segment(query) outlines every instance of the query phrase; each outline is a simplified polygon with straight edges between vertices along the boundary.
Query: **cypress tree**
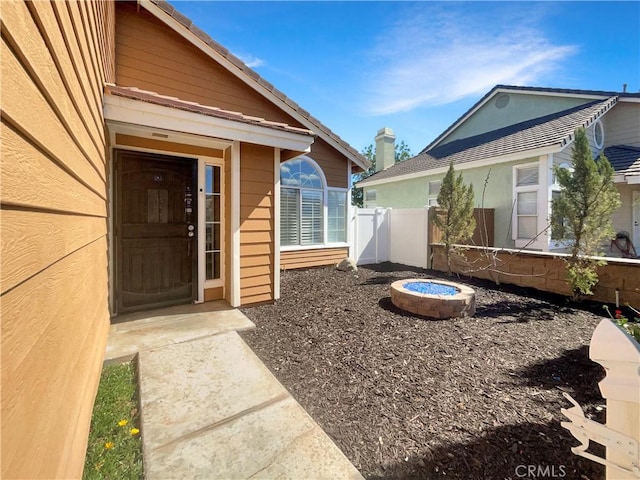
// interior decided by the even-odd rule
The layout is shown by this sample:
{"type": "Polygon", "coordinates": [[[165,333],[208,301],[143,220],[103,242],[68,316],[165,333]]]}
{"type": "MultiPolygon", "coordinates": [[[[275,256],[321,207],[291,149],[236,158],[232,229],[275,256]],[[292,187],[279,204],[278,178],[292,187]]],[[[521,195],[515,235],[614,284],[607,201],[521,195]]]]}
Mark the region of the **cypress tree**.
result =
{"type": "Polygon", "coordinates": [[[474,208],[473,204],[474,194],[472,185],[467,186],[463,183],[462,174],[456,176],[452,162],[441,184],[441,188],[437,198],[438,206],[433,222],[442,232],[442,242],[444,246],[448,274],[451,275],[451,253],[453,245],[470,238],[473,234],[475,227],[474,208]]]}
{"type": "Polygon", "coordinates": [[[614,233],[611,221],[611,215],[620,205],[619,194],[613,182],[614,171],[607,158],[601,153],[597,159],[593,158],[585,129],[581,128],[575,131],[575,138],[572,150],[573,171],[554,167],[560,189],[559,195],[552,202],[551,227],[556,238],[569,240],[571,256],[567,258],[567,277],[575,298],[593,293],[592,289],[598,283],[597,267],[605,262],[592,259],[587,256],[603,255],[599,251],[603,240],[612,237],[614,233]]]}

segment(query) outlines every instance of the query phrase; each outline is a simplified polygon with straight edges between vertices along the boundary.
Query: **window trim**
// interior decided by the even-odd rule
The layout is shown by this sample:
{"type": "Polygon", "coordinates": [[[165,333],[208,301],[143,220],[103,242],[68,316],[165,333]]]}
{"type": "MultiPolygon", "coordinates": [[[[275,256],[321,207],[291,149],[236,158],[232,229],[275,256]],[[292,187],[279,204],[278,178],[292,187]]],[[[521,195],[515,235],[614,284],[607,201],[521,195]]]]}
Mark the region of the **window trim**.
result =
{"type": "Polygon", "coordinates": [[[363,195],[363,208],[376,208],[377,206],[377,190],[375,189],[371,189],[367,190],[364,190],[363,195]],[[370,200],[367,200],[367,194],[371,194],[374,198],[370,200]]]}
{"type": "Polygon", "coordinates": [[[202,247],[199,255],[203,260],[203,281],[204,289],[220,287],[225,286],[226,274],[224,267],[226,263],[225,244],[225,226],[228,219],[224,218],[226,205],[225,194],[225,182],[224,159],[205,158],[202,164],[202,186],[199,185],[203,198],[206,198],[206,166],[220,167],[220,264],[221,276],[217,279],[206,279],[206,202],[203,203],[201,222],[202,226],[202,247]]]}
{"type": "Polygon", "coordinates": [[[429,180],[427,183],[427,206],[430,207],[436,207],[438,206],[437,199],[438,196],[442,185],[442,179],[437,179],[439,180],[429,180]],[[435,194],[431,194],[431,184],[434,183],[439,183],[440,185],[438,189],[438,193],[434,195],[435,194]]]}
{"type": "Polygon", "coordinates": [[[512,219],[512,238],[515,242],[516,247],[520,248],[527,244],[532,244],[536,241],[532,238],[521,238],[519,235],[518,222],[519,216],[536,217],[536,234],[539,234],[538,225],[541,212],[540,209],[540,202],[541,180],[543,176],[540,171],[540,161],[532,162],[514,165],[512,169],[513,188],[512,195],[513,208],[512,219]],[[518,206],[517,201],[519,193],[536,193],[536,215],[519,215],[517,209],[518,206]],[[518,170],[529,169],[533,167],[538,167],[538,175],[537,184],[533,185],[529,185],[517,186],[518,170]]]}
{"type": "MultiPolygon", "coordinates": [[[[320,176],[323,187],[322,189],[309,189],[312,190],[322,191],[323,196],[322,209],[323,218],[322,225],[323,230],[322,235],[323,242],[318,244],[300,245],[284,245],[280,244],[280,252],[294,251],[298,251],[314,249],[341,248],[350,247],[349,240],[350,231],[349,212],[349,205],[351,188],[333,187],[328,186],[327,180],[324,172],[321,166],[312,158],[306,155],[303,155],[289,160],[285,162],[281,162],[280,166],[285,164],[294,160],[301,160],[310,162],[312,166],[316,169],[320,176]],[[343,192],[345,195],[345,242],[328,243],[328,203],[329,191],[343,192]]],[[[285,188],[290,188],[301,190],[304,188],[298,187],[294,187],[283,185],[280,181],[280,189],[285,188]]],[[[280,210],[280,201],[276,207],[280,210]]]]}

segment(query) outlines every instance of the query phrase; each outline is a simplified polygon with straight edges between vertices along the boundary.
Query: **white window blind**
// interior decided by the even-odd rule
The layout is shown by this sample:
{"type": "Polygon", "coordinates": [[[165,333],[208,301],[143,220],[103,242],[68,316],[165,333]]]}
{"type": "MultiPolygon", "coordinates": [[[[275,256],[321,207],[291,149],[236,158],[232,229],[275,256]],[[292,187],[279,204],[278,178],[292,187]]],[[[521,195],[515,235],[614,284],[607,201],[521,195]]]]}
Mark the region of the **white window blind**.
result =
{"type": "Polygon", "coordinates": [[[299,231],[298,227],[300,223],[299,200],[299,190],[288,188],[281,188],[280,201],[280,235],[281,245],[296,245],[300,244],[299,231]]]}
{"type": "Polygon", "coordinates": [[[300,190],[301,196],[301,201],[300,244],[305,245],[318,244],[323,243],[323,219],[322,215],[323,209],[323,192],[318,190],[304,190],[300,190]]]}
{"type": "Polygon", "coordinates": [[[518,239],[533,239],[537,232],[537,191],[532,192],[522,192],[517,194],[518,239]]]}
{"type": "Polygon", "coordinates": [[[516,186],[520,187],[525,186],[538,185],[538,166],[532,166],[534,167],[520,168],[517,169],[517,175],[516,186]]]}

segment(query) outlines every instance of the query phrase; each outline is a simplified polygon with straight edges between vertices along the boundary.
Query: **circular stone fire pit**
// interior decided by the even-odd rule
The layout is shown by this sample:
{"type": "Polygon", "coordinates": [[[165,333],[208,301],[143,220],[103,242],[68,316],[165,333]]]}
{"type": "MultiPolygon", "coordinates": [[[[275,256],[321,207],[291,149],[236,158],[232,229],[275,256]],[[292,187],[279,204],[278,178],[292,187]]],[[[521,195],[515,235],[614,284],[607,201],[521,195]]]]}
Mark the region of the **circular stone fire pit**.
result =
{"type": "Polygon", "coordinates": [[[407,279],[396,281],[391,284],[391,301],[397,307],[415,314],[440,319],[455,317],[472,316],[475,312],[475,291],[467,286],[455,283],[438,280],[426,280],[407,279]]]}

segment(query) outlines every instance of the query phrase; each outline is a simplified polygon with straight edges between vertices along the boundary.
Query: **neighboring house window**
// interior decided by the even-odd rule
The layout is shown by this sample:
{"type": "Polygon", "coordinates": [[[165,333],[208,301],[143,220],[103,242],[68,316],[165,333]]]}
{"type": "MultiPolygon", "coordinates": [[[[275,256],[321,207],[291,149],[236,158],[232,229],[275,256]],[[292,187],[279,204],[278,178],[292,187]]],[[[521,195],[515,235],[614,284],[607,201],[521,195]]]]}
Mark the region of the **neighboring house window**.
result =
{"type": "Polygon", "coordinates": [[[347,232],[346,216],[347,208],[347,189],[331,189],[327,188],[323,173],[318,165],[313,160],[302,157],[281,164],[280,173],[281,188],[280,201],[280,236],[281,246],[296,246],[319,245],[330,243],[346,242],[347,232]],[[325,217],[327,222],[325,233],[325,217]]]}
{"type": "MultiPolygon", "coordinates": [[[[567,162],[563,162],[556,166],[562,169],[568,170],[571,172],[573,171],[573,167],[571,163],[567,162]]],[[[554,170],[552,178],[552,183],[554,187],[554,190],[558,188],[559,188],[557,176],[555,172],[554,170]]]]}
{"type": "Polygon", "coordinates": [[[529,165],[514,167],[514,178],[515,220],[515,239],[522,239],[529,240],[535,238],[537,232],[538,214],[539,169],[538,164],[533,164],[529,165]]]}
{"type": "Polygon", "coordinates": [[[440,192],[441,186],[441,179],[436,181],[428,181],[428,191],[427,206],[438,206],[437,199],[440,192]]]}
{"type": "Polygon", "coordinates": [[[595,147],[599,150],[603,149],[604,143],[604,132],[603,125],[601,120],[597,120],[594,125],[594,141],[595,147]]]}
{"type": "Polygon", "coordinates": [[[367,190],[366,192],[365,190],[365,195],[364,204],[365,208],[373,208],[377,206],[376,196],[377,198],[376,190],[367,190]]]}

